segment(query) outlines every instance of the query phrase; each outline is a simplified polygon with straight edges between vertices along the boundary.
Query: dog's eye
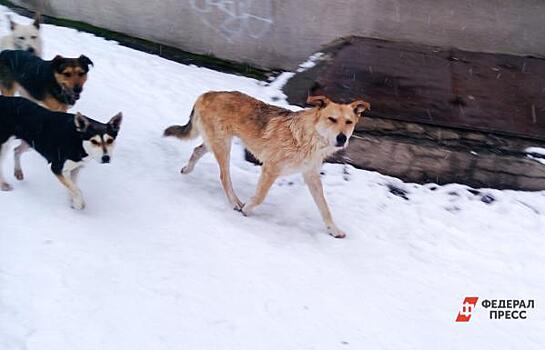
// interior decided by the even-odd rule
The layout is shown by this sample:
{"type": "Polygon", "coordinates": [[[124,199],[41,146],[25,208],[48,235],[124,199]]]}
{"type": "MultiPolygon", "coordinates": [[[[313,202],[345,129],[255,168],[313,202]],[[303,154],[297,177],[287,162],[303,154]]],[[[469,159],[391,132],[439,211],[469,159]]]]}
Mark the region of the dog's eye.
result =
{"type": "Polygon", "coordinates": [[[110,145],[115,141],[113,139],[109,139],[105,142],[109,145],[110,145]]]}
{"type": "Polygon", "coordinates": [[[18,39],[23,40],[25,40],[25,37],[24,36],[20,36],[19,38],[18,36],[18,39]]]}
{"type": "Polygon", "coordinates": [[[337,123],[337,119],[336,119],[332,117],[327,118],[333,123],[337,123]]]}
{"type": "Polygon", "coordinates": [[[86,74],[82,72],[78,73],[79,78],[80,77],[82,77],[86,74]]]}
{"type": "Polygon", "coordinates": [[[99,144],[99,142],[93,139],[94,140],[89,141],[92,142],[90,143],[96,146],[100,145],[99,144]]]}
{"type": "Polygon", "coordinates": [[[67,72],[63,73],[63,74],[66,78],[70,78],[71,77],[71,73],[67,72]]]}
{"type": "Polygon", "coordinates": [[[35,40],[36,38],[37,40],[37,36],[31,36],[31,39],[35,40]]]}
{"type": "Polygon", "coordinates": [[[347,123],[345,124],[349,125],[353,124],[353,121],[349,120],[345,122],[347,123]]]}

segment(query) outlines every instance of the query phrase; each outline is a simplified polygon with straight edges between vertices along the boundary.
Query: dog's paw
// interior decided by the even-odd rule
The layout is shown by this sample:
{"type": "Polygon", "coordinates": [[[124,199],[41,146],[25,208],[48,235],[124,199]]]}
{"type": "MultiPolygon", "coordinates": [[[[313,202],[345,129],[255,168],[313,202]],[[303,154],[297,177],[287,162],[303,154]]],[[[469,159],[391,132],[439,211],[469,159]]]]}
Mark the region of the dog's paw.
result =
{"type": "Polygon", "coordinates": [[[242,212],[244,205],[243,203],[236,203],[233,207],[234,210],[240,212],[242,212]]]}
{"type": "Polygon", "coordinates": [[[328,230],[327,230],[330,235],[336,238],[344,238],[346,237],[346,233],[336,227],[328,227],[328,230]]]}
{"type": "Polygon", "coordinates": [[[81,198],[74,198],[71,202],[71,207],[76,210],[83,210],[85,207],[85,203],[83,199],[81,198]]]}
{"type": "Polygon", "coordinates": [[[16,179],[20,181],[24,180],[24,175],[22,170],[18,169],[14,171],[14,175],[16,179]]]}
{"type": "Polygon", "coordinates": [[[13,189],[13,188],[10,184],[3,182],[2,184],[1,182],[0,189],[2,191],[12,191],[13,189]]]}
{"type": "Polygon", "coordinates": [[[240,212],[246,217],[251,215],[254,209],[247,204],[244,204],[240,210],[240,212]]]}
{"type": "Polygon", "coordinates": [[[193,168],[188,165],[184,166],[181,170],[180,173],[186,175],[192,172],[193,170],[193,168]]]}

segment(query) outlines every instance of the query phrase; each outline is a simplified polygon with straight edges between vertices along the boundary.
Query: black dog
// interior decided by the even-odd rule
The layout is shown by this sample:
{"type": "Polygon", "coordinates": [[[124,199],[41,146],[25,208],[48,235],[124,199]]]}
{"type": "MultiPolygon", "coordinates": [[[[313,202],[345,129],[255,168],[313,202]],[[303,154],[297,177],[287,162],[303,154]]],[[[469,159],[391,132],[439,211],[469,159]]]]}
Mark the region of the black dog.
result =
{"type": "Polygon", "coordinates": [[[5,50],[0,53],[0,89],[3,96],[13,96],[17,90],[22,95],[42,104],[51,110],[66,112],[79,99],[89,71],[89,66],[93,65],[92,61],[82,54],[79,58],[65,58],[57,55],[52,61],[45,61],[29,52],[20,50],[5,50]]]}
{"type": "Polygon", "coordinates": [[[79,114],[72,114],[51,111],[36,104],[24,98],[0,96],[0,188],[6,192],[13,188],[3,179],[1,171],[1,161],[5,155],[9,141],[13,137],[20,139],[30,145],[44,157],[51,165],[51,170],[63,185],[67,187],[71,195],[72,207],[76,209],[83,209],[85,205],[81,192],[75,183],[78,172],[85,162],[91,159],[95,159],[102,163],[109,163],[115,140],[119,131],[122,119],[121,113],[117,114],[106,125],[79,114]]]}

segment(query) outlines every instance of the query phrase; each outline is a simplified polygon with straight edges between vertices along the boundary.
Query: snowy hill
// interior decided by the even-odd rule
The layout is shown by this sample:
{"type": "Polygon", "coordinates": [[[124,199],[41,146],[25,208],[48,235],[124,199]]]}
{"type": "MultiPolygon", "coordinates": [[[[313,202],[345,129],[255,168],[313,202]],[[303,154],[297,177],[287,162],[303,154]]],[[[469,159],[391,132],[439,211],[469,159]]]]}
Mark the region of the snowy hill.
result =
{"type": "MultiPolygon", "coordinates": [[[[323,178],[326,195],[337,223],[349,236],[341,241],[327,235],[318,212],[301,178],[296,175],[276,182],[264,204],[248,219],[230,208],[221,189],[217,165],[210,154],[205,156],[190,176],[178,174],[197,142],[185,143],[161,137],[164,127],[187,121],[194,99],[207,90],[239,90],[268,102],[283,95],[275,84],[269,86],[254,80],[168,61],[74,30],[44,24],[45,57],[88,55],[95,63],[80,102],[73,109],[105,122],[120,110],[125,117],[111,165],[91,164],[82,171],[80,185],[88,205],[84,211],[71,210],[66,192],[50,172],[44,160],[34,151],[22,156],[26,179],[21,183],[9,176],[14,191],[0,193],[0,349],[4,350],[267,349],[543,349],[545,342],[545,192],[532,193],[486,189],[472,193],[463,185],[436,186],[407,184],[392,178],[342,165],[325,165],[323,178]],[[529,310],[527,320],[490,320],[487,311],[479,305],[469,323],[454,322],[465,296],[477,296],[481,299],[535,299],[535,309],[529,310]]],[[[241,144],[232,150],[232,176],[237,193],[246,200],[254,191],[260,169],[244,161],[241,144]]],[[[4,165],[5,174],[11,174],[13,163],[11,155],[4,165]]]]}

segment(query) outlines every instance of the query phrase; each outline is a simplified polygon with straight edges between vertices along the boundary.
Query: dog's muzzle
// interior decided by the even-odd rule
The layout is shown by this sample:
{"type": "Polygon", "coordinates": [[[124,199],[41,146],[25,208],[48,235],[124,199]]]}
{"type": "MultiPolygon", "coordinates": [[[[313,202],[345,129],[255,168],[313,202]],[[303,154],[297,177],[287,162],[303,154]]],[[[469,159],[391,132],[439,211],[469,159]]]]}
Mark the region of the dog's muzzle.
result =
{"type": "Polygon", "coordinates": [[[344,147],[347,141],[347,136],[343,133],[341,133],[337,135],[336,140],[336,147],[344,147]]]}
{"type": "Polygon", "coordinates": [[[83,89],[79,86],[75,86],[73,89],[73,93],[74,97],[75,100],[79,100],[80,99],[80,95],[83,89]]]}
{"type": "Polygon", "coordinates": [[[101,162],[104,164],[110,163],[111,159],[112,158],[108,155],[103,155],[101,159],[101,162]]]}
{"type": "Polygon", "coordinates": [[[80,94],[75,92],[74,90],[64,87],[63,86],[62,92],[63,100],[64,98],[66,102],[71,105],[74,105],[77,100],[79,100],[80,96],[80,94]]]}

